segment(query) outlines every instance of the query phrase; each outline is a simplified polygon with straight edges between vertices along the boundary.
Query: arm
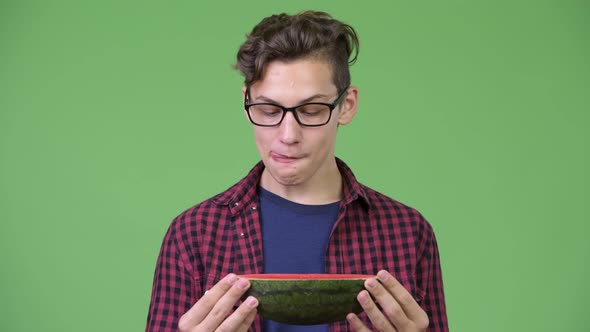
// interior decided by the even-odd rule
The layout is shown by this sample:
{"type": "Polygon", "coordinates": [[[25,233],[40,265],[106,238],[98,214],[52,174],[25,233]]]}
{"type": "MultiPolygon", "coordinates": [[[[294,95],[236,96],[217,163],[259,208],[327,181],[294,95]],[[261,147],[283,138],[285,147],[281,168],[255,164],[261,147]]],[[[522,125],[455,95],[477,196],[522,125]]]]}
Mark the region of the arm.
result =
{"type": "Polygon", "coordinates": [[[174,236],[177,233],[174,222],[165,236],[158,259],[153,285],[151,301],[146,328],[147,332],[198,331],[210,331],[217,330],[246,332],[252,324],[255,318],[258,302],[254,297],[249,297],[230,315],[235,305],[250,286],[248,279],[238,279],[235,274],[229,274],[203,295],[200,283],[194,273],[189,254],[184,248],[189,247],[178,245],[182,238],[174,236]]]}
{"type": "MultiPolygon", "coordinates": [[[[380,331],[413,332],[423,331],[438,332],[448,332],[448,326],[439,256],[435,237],[431,228],[427,227],[425,235],[422,239],[422,253],[417,263],[416,272],[417,286],[420,292],[418,302],[388,271],[380,271],[375,278],[368,279],[365,284],[366,290],[361,291],[357,298],[370,320],[373,326],[380,331]]],[[[364,332],[371,331],[355,314],[348,314],[347,319],[355,331],[364,332]]]]}
{"type": "Polygon", "coordinates": [[[419,267],[417,271],[417,285],[426,292],[420,305],[427,314],[430,320],[429,331],[435,332],[444,332],[448,331],[448,325],[441,267],[438,248],[435,236],[430,227],[428,232],[426,249],[419,263],[419,267]]]}
{"type": "Polygon", "coordinates": [[[168,230],[162,244],[157,262],[154,278],[151,299],[148,316],[146,331],[154,332],[159,331],[177,331],[177,324],[179,319],[190,307],[197,297],[197,291],[200,291],[200,286],[195,284],[191,267],[186,256],[179,247],[176,238],[175,220],[168,230]]]}

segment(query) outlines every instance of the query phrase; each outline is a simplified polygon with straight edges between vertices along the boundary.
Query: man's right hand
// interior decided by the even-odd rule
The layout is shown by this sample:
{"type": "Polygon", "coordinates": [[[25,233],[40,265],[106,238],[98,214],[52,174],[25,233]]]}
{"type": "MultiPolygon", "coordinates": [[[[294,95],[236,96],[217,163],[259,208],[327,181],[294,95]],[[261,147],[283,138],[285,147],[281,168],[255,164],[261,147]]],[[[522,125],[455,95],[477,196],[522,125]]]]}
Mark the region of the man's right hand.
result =
{"type": "Polygon", "coordinates": [[[235,332],[246,332],[253,322],[257,312],[258,300],[250,295],[231,315],[228,316],[233,307],[250,286],[250,282],[246,279],[242,278],[238,278],[235,274],[231,273],[221,280],[201,297],[194,305],[194,306],[181,317],[178,324],[179,331],[184,332],[195,332],[200,331],[209,332],[214,331],[235,332]]]}

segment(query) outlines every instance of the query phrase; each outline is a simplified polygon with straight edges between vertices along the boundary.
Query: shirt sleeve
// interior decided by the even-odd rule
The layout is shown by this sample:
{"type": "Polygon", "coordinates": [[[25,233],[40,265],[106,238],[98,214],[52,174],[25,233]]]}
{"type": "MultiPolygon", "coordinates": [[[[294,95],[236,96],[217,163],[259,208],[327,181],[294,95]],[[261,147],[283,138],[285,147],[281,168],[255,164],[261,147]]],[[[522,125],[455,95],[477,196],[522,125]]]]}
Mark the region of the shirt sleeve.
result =
{"type": "Polygon", "coordinates": [[[448,332],[448,326],[441,268],[438,248],[436,239],[432,228],[428,226],[424,250],[419,262],[418,271],[418,286],[423,292],[424,296],[420,304],[424,311],[428,314],[429,320],[429,332],[448,332]]]}
{"type": "Polygon", "coordinates": [[[177,331],[179,318],[190,308],[195,300],[195,294],[197,294],[197,285],[193,282],[194,278],[185,248],[187,248],[179,244],[180,240],[177,235],[178,233],[175,228],[175,223],[173,222],[165,236],[161,248],[157,262],[153,283],[151,299],[147,321],[146,332],[168,332],[177,331]]]}

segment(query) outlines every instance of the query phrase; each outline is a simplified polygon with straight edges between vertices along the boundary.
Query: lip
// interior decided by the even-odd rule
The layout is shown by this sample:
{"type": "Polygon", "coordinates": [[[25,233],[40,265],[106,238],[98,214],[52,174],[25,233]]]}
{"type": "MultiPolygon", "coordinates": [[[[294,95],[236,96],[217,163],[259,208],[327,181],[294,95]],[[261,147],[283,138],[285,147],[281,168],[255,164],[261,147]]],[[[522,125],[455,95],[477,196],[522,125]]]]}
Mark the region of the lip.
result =
{"type": "Polygon", "coordinates": [[[297,157],[289,156],[274,152],[272,152],[271,151],[270,156],[274,161],[281,163],[291,163],[301,158],[297,157]]]}

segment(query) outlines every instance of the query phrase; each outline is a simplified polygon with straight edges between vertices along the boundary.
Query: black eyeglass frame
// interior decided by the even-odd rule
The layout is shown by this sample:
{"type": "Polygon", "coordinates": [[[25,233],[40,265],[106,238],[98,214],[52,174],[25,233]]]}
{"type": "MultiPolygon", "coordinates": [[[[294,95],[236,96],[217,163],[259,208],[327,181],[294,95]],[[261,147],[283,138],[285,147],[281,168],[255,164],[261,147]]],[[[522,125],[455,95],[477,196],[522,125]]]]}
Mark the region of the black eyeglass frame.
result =
{"type": "Polygon", "coordinates": [[[278,126],[282,123],[287,112],[292,112],[295,119],[300,126],[307,127],[318,127],[326,125],[331,119],[332,112],[342,101],[346,95],[348,87],[341,92],[333,103],[329,103],[313,102],[305,103],[292,107],[285,107],[281,105],[273,103],[249,103],[250,93],[249,86],[246,91],[246,96],[244,102],[244,108],[246,112],[251,123],[257,126],[266,127],[273,127],[278,126]],[[307,105],[320,105],[327,106],[330,111],[328,118],[325,123],[317,124],[306,124],[302,123],[296,111],[294,110],[307,105]],[[274,106],[279,108],[283,111],[280,120],[275,124],[270,125],[266,124],[260,124],[255,122],[252,118],[250,111],[250,107],[257,105],[267,105],[274,106]]]}

